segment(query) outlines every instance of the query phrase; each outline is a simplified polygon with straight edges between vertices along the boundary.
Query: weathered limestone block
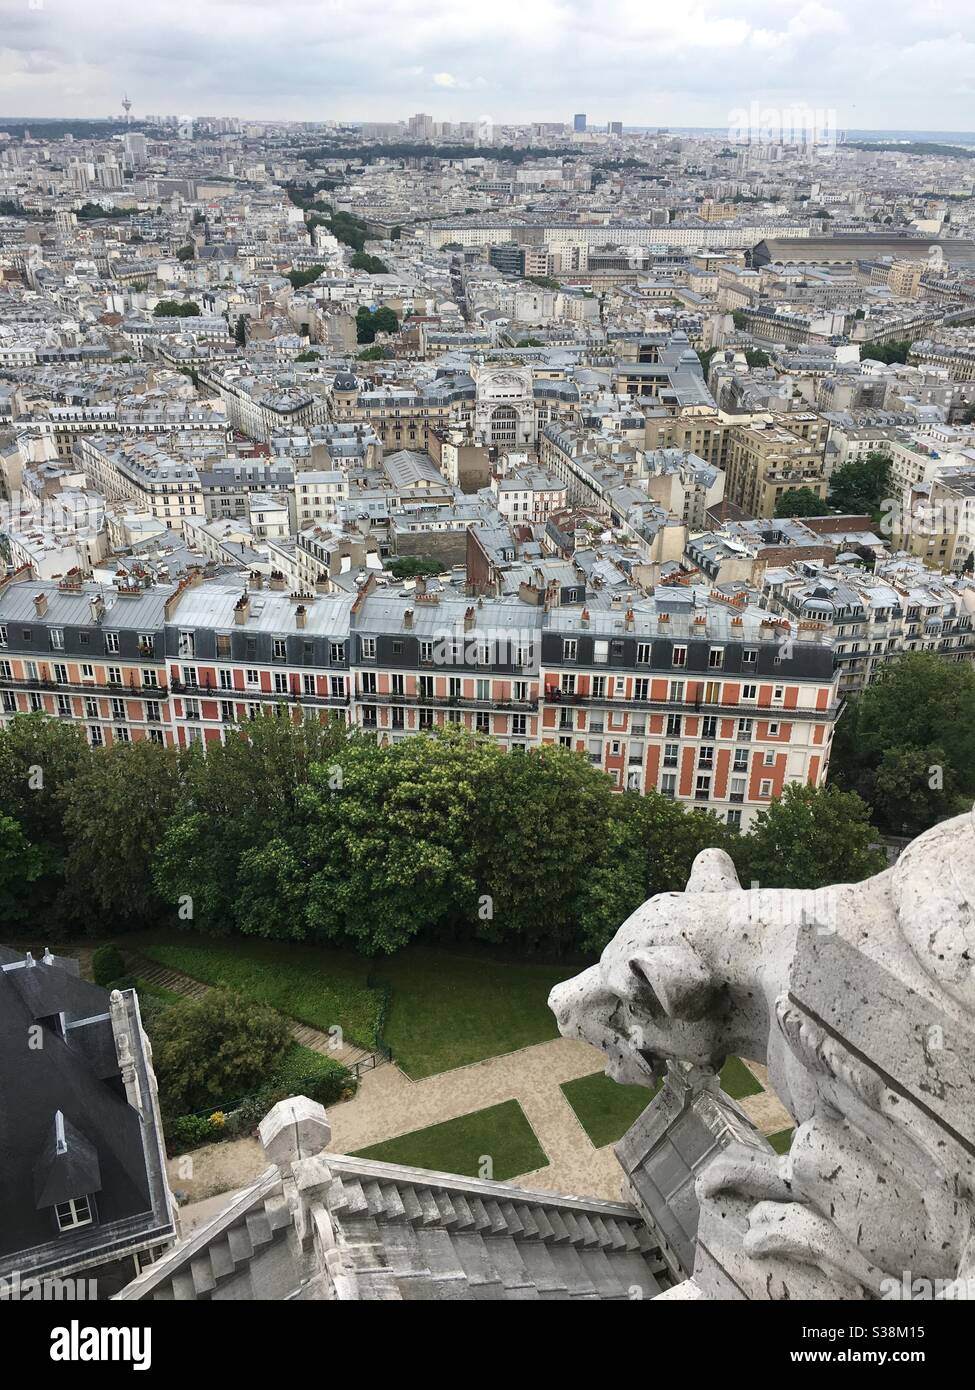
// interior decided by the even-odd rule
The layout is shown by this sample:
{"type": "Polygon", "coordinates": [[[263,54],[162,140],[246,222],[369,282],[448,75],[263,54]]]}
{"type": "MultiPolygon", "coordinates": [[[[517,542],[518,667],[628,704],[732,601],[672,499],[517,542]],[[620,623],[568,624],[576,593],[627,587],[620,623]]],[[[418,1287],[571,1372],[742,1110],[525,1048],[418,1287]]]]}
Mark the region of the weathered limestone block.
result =
{"type": "MultiPolygon", "coordinates": [[[[647,902],[624,923],[596,966],[555,989],[550,1000],[563,1033],[591,1041],[606,1052],[610,1076],[652,1086],[670,1063],[716,1072],[730,1053],[767,1063],[772,1085],[798,1124],[790,1154],[778,1156],[767,1146],[732,1137],[695,1170],[698,1211],[693,1278],[703,1297],[789,1298],[898,1297],[913,1286],[947,1297],[952,1283],[975,1276],[975,830],[967,814],[938,826],[913,842],[893,868],[865,882],[809,892],[740,889],[728,856],[711,850],[698,856],[685,894],[664,894],[647,902]]],[[[664,1091],[638,1125],[673,1102],[664,1091]]]]}

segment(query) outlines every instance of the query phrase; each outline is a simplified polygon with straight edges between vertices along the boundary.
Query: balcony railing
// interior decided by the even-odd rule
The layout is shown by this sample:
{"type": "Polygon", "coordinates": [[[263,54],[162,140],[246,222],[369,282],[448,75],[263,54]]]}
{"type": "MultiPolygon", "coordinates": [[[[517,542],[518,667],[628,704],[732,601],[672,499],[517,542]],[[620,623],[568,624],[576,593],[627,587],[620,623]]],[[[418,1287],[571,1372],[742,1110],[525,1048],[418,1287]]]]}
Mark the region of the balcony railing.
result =
{"type": "Polygon", "coordinates": [[[838,718],[843,702],[839,701],[825,710],[746,703],[719,703],[704,701],[681,701],[600,697],[596,698],[552,692],[552,687],[545,691],[545,701],[554,706],[566,704],[608,712],[619,710],[674,712],[691,715],[708,715],[787,720],[812,720],[830,722],[838,718]]]}

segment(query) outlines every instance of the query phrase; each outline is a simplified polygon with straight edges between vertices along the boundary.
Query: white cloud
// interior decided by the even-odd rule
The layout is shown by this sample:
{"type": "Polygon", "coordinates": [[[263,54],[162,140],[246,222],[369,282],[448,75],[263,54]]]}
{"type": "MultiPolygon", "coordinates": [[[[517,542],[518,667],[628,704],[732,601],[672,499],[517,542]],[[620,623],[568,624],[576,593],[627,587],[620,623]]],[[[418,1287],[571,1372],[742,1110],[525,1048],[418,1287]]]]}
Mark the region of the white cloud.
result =
{"type": "Polygon", "coordinates": [[[499,0],[480,7],[449,0],[378,0],[366,10],[330,0],[147,0],[129,8],[113,0],[46,0],[41,10],[21,0],[0,0],[0,58],[6,115],[101,115],[115,109],[125,88],[142,111],[304,118],[391,119],[427,108],[436,119],[474,119],[475,92],[488,92],[497,120],[564,119],[584,108],[594,121],[623,118],[628,124],[722,125],[730,107],[801,102],[836,110],[842,127],[962,129],[973,122],[970,100],[975,32],[971,0],[785,0],[688,0],[684,6],[659,7],[640,0],[499,0]]]}

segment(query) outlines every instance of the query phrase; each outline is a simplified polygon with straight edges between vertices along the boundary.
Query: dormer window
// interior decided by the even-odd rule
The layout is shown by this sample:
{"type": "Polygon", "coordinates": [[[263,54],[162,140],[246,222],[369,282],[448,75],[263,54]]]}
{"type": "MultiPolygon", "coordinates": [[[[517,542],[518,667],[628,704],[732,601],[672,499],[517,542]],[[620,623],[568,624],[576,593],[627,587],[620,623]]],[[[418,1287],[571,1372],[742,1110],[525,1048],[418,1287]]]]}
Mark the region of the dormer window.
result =
{"type": "Polygon", "coordinates": [[[55,1209],[59,1230],[63,1232],[95,1223],[91,1200],[85,1196],[58,1203],[55,1209]]]}

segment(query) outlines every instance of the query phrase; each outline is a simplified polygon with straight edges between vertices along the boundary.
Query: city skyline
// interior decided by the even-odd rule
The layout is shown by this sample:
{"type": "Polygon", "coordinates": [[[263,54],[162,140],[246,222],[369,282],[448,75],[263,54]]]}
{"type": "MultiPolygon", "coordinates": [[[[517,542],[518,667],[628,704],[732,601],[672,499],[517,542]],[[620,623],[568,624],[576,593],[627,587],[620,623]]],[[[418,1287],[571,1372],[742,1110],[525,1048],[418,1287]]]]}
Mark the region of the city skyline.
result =
{"type": "Polygon", "coordinates": [[[956,3],[831,6],[812,2],[782,10],[761,0],[699,5],[688,13],[653,14],[626,0],[602,6],[553,0],[526,9],[504,0],[487,14],[459,12],[440,1],[382,5],[383,49],[364,40],[363,15],[302,0],[285,0],[272,11],[244,0],[211,0],[203,5],[148,3],[129,16],[112,0],[94,0],[81,14],[54,0],[2,0],[4,38],[0,50],[0,103],[12,117],[98,118],[116,111],[124,90],[133,98],[135,119],[150,111],[220,112],[260,120],[394,120],[420,108],[441,122],[491,117],[497,124],[565,120],[585,110],[593,126],[620,119],[626,126],[719,128],[753,101],[770,107],[829,109],[838,128],[952,130],[973,94],[975,36],[968,8],[956,3]]]}

